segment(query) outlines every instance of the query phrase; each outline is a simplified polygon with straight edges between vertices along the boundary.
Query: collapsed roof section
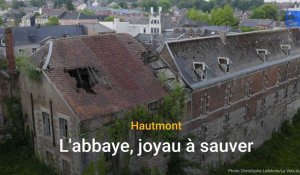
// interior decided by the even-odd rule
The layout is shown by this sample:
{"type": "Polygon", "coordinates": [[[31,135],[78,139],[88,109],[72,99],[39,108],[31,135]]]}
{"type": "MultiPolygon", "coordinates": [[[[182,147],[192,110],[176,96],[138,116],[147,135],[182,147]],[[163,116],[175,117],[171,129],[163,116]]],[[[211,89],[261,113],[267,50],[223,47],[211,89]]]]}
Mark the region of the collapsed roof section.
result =
{"type": "Polygon", "coordinates": [[[169,59],[166,60],[183,78],[188,85],[193,88],[199,88],[199,85],[203,84],[209,80],[214,80],[230,76],[230,75],[247,69],[256,68],[262,65],[266,65],[286,58],[294,56],[300,53],[299,45],[300,39],[300,33],[299,29],[291,29],[289,30],[276,30],[253,32],[238,34],[191,39],[172,41],[166,42],[165,49],[162,50],[168,50],[169,59]],[[206,66],[194,66],[195,64],[200,65],[199,63],[206,66]],[[220,62],[220,58],[224,58],[220,62]]]}
{"type": "Polygon", "coordinates": [[[108,34],[104,35],[74,37],[54,40],[37,51],[33,56],[33,58],[39,67],[44,69],[45,74],[60,92],[79,117],[83,120],[93,117],[100,116],[117,112],[148,102],[154,101],[162,98],[166,93],[160,84],[155,78],[154,74],[150,67],[143,63],[142,55],[146,50],[144,46],[138,42],[132,37],[126,34],[108,34]]]}

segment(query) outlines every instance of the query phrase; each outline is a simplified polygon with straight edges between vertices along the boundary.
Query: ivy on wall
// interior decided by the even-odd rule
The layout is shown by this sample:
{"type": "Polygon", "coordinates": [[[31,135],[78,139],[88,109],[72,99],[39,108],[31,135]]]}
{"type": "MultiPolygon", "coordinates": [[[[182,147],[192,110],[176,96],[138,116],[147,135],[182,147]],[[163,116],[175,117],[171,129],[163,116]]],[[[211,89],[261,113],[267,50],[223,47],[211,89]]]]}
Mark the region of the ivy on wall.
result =
{"type": "MultiPolygon", "coordinates": [[[[128,140],[129,133],[130,129],[130,125],[131,121],[137,121],[141,123],[148,123],[153,122],[157,123],[168,122],[178,122],[182,119],[180,118],[183,113],[185,96],[183,88],[177,85],[169,94],[163,98],[162,104],[160,108],[156,113],[152,113],[143,107],[139,106],[132,110],[127,113],[124,118],[117,119],[114,123],[109,130],[109,135],[112,141],[124,141],[128,140]]],[[[146,131],[141,134],[147,138],[153,140],[177,140],[177,131],[146,131]]]]}
{"type": "Polygon", "coordinates": [[[16,57],[16,62],[17,68],[18,70],[24,72],[27,77],[32,80],[38,81],[41,80],[41,70],[40,70],[35,66],[33,64],[32,60],[30,58],[23,55],[16,57]]]}

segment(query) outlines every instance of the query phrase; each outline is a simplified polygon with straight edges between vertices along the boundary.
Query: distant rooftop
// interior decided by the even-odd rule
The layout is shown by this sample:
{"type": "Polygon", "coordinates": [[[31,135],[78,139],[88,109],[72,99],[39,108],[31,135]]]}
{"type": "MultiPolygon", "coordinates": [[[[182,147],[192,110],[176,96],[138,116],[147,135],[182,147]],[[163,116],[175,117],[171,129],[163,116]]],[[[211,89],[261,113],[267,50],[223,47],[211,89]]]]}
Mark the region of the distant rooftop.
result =
{"type": "MultiPolygon", "coordinates": [[[[71,36],[85,35],[84,29],[83,26],[77,25],[58,25],[56,26],[45,26],[37,27],[33,26],[23,27],[15,27],[11,30],[13,30],[14,40],[14,45],[17,46],[25,45],[30,44],[38,44],[46,38],[48,37],[57,38],[61,38],[71,36]]],[[[4,28],[0,28],[0,37],[4,39],[4,28]]]]}
{"type": "Polygon", "coordinates": [[[250,27],[265,26],[271,25],[274,21],[273,19],[242,19],[239,24],[239,26],[244,27],[250,27]]]}
{"type": "Polygon", "coordinates": [[[145,16],[140,16],[142,17],[133,17],[126,19],[126,22],[129,22],[131,24],[149,24],[149,22],[150,18],[145,16]]]}
{"type": "Polygon", "coordinates": [[[75,20],[80,19],[95,19],[97,18],[93,15],[88,15],[82,12],[74,11],[67,11],[67,13],[66,11],[60,19],[66,20],[67,19],[75,20]]]}

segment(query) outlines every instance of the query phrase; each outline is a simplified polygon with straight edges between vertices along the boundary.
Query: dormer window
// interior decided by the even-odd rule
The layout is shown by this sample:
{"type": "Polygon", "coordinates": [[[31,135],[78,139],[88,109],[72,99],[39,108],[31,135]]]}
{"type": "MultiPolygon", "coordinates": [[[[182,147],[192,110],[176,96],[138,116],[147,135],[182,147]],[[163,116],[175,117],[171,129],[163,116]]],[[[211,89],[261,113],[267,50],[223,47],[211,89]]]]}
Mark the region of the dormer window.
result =
{"type": "Polygon", "coordinates": [[[280,46],[282,51],[287,55],[289,55],[291,47],[290,45],[281,44],[280,46]]]}
{"type": "Polygon", "coordinates": [[[218,57],[218,63],[220,67],[224,72],[229,73],[230,71],[230,66],[232,63],[230,59],[225,57],[218,57]]]}
{"type": "Polygon", "coordinates": [[[207,71],[208,67],[205,63],[201,62],[193,62],[193,68],[196,75],[202,80],[208,79],[207,78],[207,71]]]}
{"type": "Polygon", "coordinates": [[[267,61],[267,57],[269,54],[268,50],[266,49],[256,49],[257,54],[262,61],[265,62],[267,61]]]}

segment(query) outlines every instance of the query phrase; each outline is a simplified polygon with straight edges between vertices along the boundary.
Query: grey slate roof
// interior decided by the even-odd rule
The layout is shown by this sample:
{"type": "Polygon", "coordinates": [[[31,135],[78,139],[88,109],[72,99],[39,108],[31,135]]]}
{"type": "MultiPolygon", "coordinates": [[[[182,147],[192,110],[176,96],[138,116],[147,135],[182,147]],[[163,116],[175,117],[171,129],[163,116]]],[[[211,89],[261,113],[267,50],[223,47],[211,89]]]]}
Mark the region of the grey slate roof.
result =
{"type": "Polygon", "coordinates": [[[250,27],[263,26],[267,26],[272,24],[274,20],[270,19],[242,19],[244,20],[240,21],[239,26],[246,27],[250,27]]]}
{"type": "Polygon", "coordinates": [[[202,83],[202,80],[198,78],[193,69],[193,62],[204,62],[208,67],[208,79],[213,79],[228,76],[228,73],[224,72],[219,66],[217,57],[228,57],[233,62],[230,66],[230,74],[236,73],[245,70],[261,66],[268,63],[287,58],[286,54],[281,50],[280,44],[289,44],[293,48],[289,56],[293,56],[299,54],[299,34],[299,30],[290,31],[280,30],[267,30],[265,31],[253,32],[247,33],[228,35],[224,44],[219,37],[220,36],[173,41],[170,41],[166,43],[170,50],[175,67],[173,67],[174,70],[178,70],[183,77],[186,83],[192,87],[196,84],[202,83]],[[256,49],[268,49],[269,54],[267,63],[265,63],[257,56],[256,49]]]}
{"type": "Polygon", "coordinates": [[[82,24],[89,29],[94,30],[92,31],[97,31],[99,33],[115,33],[115,31],[101,24],[82,24]]]}
{"type": "Polygon", "coordinates": [[[149,22],[150,18],[148,17],[143,16],[141,17],[135,17],[129,18],[125,21],[128,22],[131,24],[149,24],[149,22]]]}
{"type": "Polygon", "coordinates": [[[81,12],[75,11],[67,11],[67,13],[66,11],[60,19],[72,19],[70,20],[75,19],[95,19],[97,18],[93,15],[87,15],[81,12]]]}
{"type": "Polygon", "coordinates": [[[42,9],[43,13],[43,15],[49,16],[53,16],[60,17],[67,11],[63,9],[42,9]]]}
{"type": "Polygon", "coordinates": [[[188,19],[188,18],[184,16],[184,17],[181,18],[178,23],[177,27],[195,27],[208,26],[208,24],[204,22],[196,21],[192,21],[194,20],[188,19]]]}
{"type": "MultiPolygon", "coordinates": [[[[72,36],[85,35],[84,29],[83,26],[75,25],[63,25],[61,26],[43,26],[39,28],[37,27],[32,26],[28,27],[16,27],[11,30],[13,30],[14,40],[14,44],[15,46],[19,46],[29,44],[38,44],[43,40],[48,37],[57,38],[62,38],[68,36],[72,36]]],[[[4,39],[4,28],[0,28],[0,34],[4,39]]]]}

